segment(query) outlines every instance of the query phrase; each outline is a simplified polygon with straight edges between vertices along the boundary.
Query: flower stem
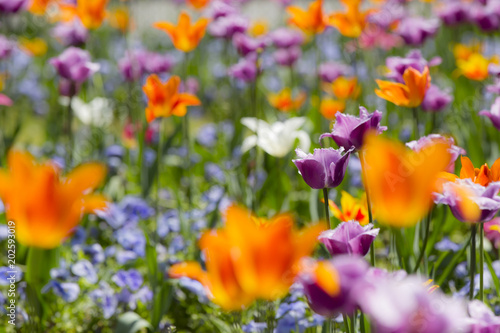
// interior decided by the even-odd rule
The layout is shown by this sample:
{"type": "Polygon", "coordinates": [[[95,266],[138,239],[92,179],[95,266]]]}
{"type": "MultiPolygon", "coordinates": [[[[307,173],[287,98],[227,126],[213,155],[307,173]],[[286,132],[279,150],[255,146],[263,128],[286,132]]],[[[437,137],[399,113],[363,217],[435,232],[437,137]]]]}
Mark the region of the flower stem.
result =
{"type": "Polygon", "coordinates": [[[469,298],[471,301],[474,297],[475,274],[476,258],[476,242],[477,224],[473,224],[471,230],[471,237],[470,258],[470,283],[469,298]]]}
{"type": "Polygon", "coordinates": [[[480,284],[479,297],[480,301],[484,301],[484,248],[484,223],[480,223],[479,228],[480,228],[479,249],[479,258],[480,280],[480,284]]]}
{"type": "Polygon", "coordinates": [[[348,320],[348,316],[344,313],[341,315],[343,316],[343,320],[345,328],[345,332],[348,333],[350,332],[349,324],[348,320]]]}
{"type": "Polygon", "coordinates": [[[157,182],[156,186],[155,219],[153,239],[156,247],[157,241],[157,229],[158,221],[160,213],[160,193],[161,183],[160,179],[161,175],[161,169],[163,153],[164,137],[164,127],[165,119],[160,117],[160,123],[158,133],[157,157],[157,179],[156,177],[157,182]]]}
{"type": "Polygon", "coordinates": [[[418,114],[418,110],[417,108],[413,108],[412,111],[413,111],[414,125],[414,133],[413,131],[414,140],[417,140],[419,136],[419,123],[418,114]]]}
{"type": "Polygon", "coordinates": [[[72,102],[73,98],[74,97],[70,96],[67,110],[67,114],[66,133],[68,140],[67,144],[66,159],[66,164],[65,166],[67,170],[69,170],[71,166],[73,153],[73,138],[72,127],[73,117],[72,102]]]}
{"type": "Polygon", "coordinates": [[[328,190],[327,188],[323,188],[324,203],[325,213],[325,217],[330,226],[331,229],[335,228],[334,227],[332,222],[331,221],[329,213],[329,203],[328,194],[328,190]]]}
{"type": "Polygon", "coordinates": [[[416,273],[420,265],[420,264],[426,253],[426,249],[428,241],[431,221],[431,212],[429,212],[429,213],[426,220],[424,220],[425,226],[425,233],[422,247],[421,252],[416,262],[416,265],[412,273],[416,273]]]}
{"type": "MultiPolygon", "coordinates": [[[[362,177],[365,189],[367,205],[368,214],[369,218],[369,223],[374,224],[372,212],[368,186],[366,180],[366,178],[364,154],[362,150],[360,150],[359,153],[360,164],[361,164],[362,177]]],[[[373,241],[370,247],[370,261],[372,266],[375,267],[375,257],[374,244],[373,241]]]]}

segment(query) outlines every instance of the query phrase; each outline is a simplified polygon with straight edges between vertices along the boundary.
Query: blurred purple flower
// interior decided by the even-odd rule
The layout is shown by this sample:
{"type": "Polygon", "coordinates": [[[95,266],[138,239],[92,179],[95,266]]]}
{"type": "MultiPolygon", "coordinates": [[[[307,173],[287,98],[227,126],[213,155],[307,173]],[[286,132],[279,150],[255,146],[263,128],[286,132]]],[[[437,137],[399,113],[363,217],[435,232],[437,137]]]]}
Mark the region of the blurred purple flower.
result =
{"type": "Polygon", "coordinates": [[[239,13],[238,12],[237,8],[231,5],[230,2],[225,1],[221,0],[216,0],[211,2],[210,7],[210,12],[212,19],[216,20],[219,18],[235,14],[239,13]]]}
{"type": "Polygon", "coordinates": [[[463,23],[468,20],[468,4],[461,1],[446,1],[444,5],[437,9],[436,13],[439,18],[447,25],[455,25],[463,23]]]}
{"type": "Polygon", "coordinates": [[[26,8],[30,2],[29,0],[0,0],[0,14],[14,14],[26,8]]]}
{"type": "Polygon", "coordinates": [[[405,57],[388,57],[386,60],[386,66],[389,70],[385,77],[404,84],[403,75],[407,68],[411,67],[421,72],[427,67],[432,67],[436,66],[440,64],[442,60],[440,57],[435,57],[428,61],[423,57],[420,50],[412,50],[407,53],[405,57]]]}
{"type": "Polygon", "coordinates": [[[123,58],[119,60],[118,65],[120,71],[123,77],[128,81],[136,81],[140,79],[144,73],[155,74],[161,74],[169,72],[174,64],[173,60],[170,56],[143,50],[136,50],[128,52],[123,58]]]}
{"type": "Polygon", "coordinates": [[[344,148],[342,147],[337,150],[330,148],[314,149],[314,154],[306,154],[299,148],[296,149],[296,153],[299,159],[292,160],[298,169],[300,174],[304,180],[311,188],[316,189],[331,188],[339,186],[344,178],[350,155],[353,149],[347,150],[344,154],[344,148]]]}
{"type": "Polygon", "coordinates": [[[145,254],[145,250],[146,240],[144,234],[142,230],[136,227],[128,227],[126,228],[122,228],[116,231],[115,236],[119,244],[126,250],[131,251],[142,258],[145,254]]]}
{"type": "Polygon", "coordinates": [[[181,277],[178,281],[178,282],[181,287],[186,289],[197,296],[200,303],[207,303],[208,299],[207,292],[204,286],[199,282],[195,280],[191,279],[187,277],[181,277]]]}
{"type": "Polygon", "coordinates": [[[103,315],[105,319],[109,319],[116,311],[118,304],[118,300],[112,288],[105,282],[101,282],[98,289],[91,291],[89,295],[92,300],[93,300],[94,304],[98,305],[103,311],[103,315]]]}
{"type": "Polygon", "coordinates": [[[220,17],[214,21],[209,25],[208,30],[212,36],[216,37],[221,38],[231,39],[236,33],[244,33],[247,29],[249,25],[248,19],[247,19],[239,14],[231,14],[226,16],[220,17]]]}
{"type": "Polygon", "coordinates": [[[456,252],[460,250],[461,248],[462,247],[458,244],[451,241],[448,237],[444,237],[442,240],[435,244],[435,249],[437,249],[439,251],[451,251],[456,252]]]}
{"type": "Polygon", "coordinates": [[[130,269],[127,271],[123,270],[119,270],[116,274],[112,276],[111,280],[120,288],[128,287],[131,291],[135,291],[139,289],[143,283],[143,278],[141,274],[135,269],[130,269]]]}
{"type": "Polygon", "coordinates": [[[285,302],[281,303],[276,313],[277,325],[274,333],[304,332],[307,328],[311,327],[315,328],[323,323],[318,320],[309,320],[307,313],[307,304],[300,300],[290,302],[285,302]]]}
{"type": "Polygon", "coordinates": [[[490,309],[489,307],[482,302],[478,300],[474,300],[468,303],[468,311],[470,318],[470,333],[495,333],[500,332],[500,317],[496,316],[490,309]]]}
{"type": "Polygon", "coordinates": [[[422,46],[426,39],[435,35],[439,28],[440,24],[439,20],[433,18],[429,19],[425,19],[421,17],[407,17],[400,21],[397,30],[396,28],[396,33],[402,37],[406,44],[413,46],[422,46]]]}
{"type": "Polygon", "coordinates": [[[453,98],[450,94],[440,89],[436,85],[431,85],[427,91],[424,99],[421,106],[424,111],[435,112],[439,112],[444,109],[452,102],[453,98]]]}
{"type": "Polygon", "coordinates": [[[373,229],[373,224],[369,224],[365,226],[362,226],[356,221],[341,222],[335,229],[322,232],[317,239],[325,245],[329,253],[333,256],[344,254],[364,256],[368,253],[371,245],[381,229],[373,229]]]}
{"type": "Polygon", "coordinates": [[[79,19],[75,19],[68,23],[61,23],[56,26],[52,31],[54,37],[60,41],[64,46],[78,46],[84,44],[87,40],[89,36],[88,30],[83,25],[79,19]]]}
{"type": "Polygon", "coordinates": [[[88,246],[84,248],[84,253],[91,256],[91,262],[94,264],[100,263],[104,262],[105,258],[105,256],[104,251],[102,247],[99,243],[95,243],[95,244],[88,246]]]}
{"type": "Polygon", "coordinates": [[[213,148],[217,142],[218,137],[217,132],[217,128],[216,124],[212,123],[207,123],[202,126],[198,131],[196,138],[197,142],[201,145],[207,148],[213,148]]]}
{"type": "Polygon", "coordinates": [[[331,83],[341,76],[348,76],[352,74],[352,69],[347,65],[335,62],[329,62],[323,63],[319,66],[319,75],[322,81],[331,83]]]}
{"type": "Polygon", "coordinates": [[[451,137],[445,137],[441,135],[437,134],[432,134],[425,136],[413,141],[406,143],[406,146],[413,150],[417,152],[421,150],[422,148],[427,147],[437,141],[444,141],[450,145],[448,151],[451,155],[451,159],[449,164],[446,170],[448,172],[453,173],[455,169],[455,162],[460,155],[465,155],[466,153],[465,149],[455,145],[455,140],[451,137]]]}
{"type": "Polygon", "coordinates": [[[13,42],[3,35],[0,35],[0,60],[3,59],[8,58],[11,54],[15,44],[13,42]]]}
{"type": "Polygon", "coordinates": [[[180,231],[180,223],[179,214],[177,210],[170,210],[160,216],[158,220],[157,231],[159,237],[163,238],[167,236],[168,234],[173,232],[176,233],[180,231]]]}
{"type": "Polygon", "coordinates": [[[320,141],[326,137],[333,139],[339,147],[342,147],[347,150],[353,148],[357,150],[361,149],[365,136],[369,131],[373,130],[380,134],[388,128],[385,126],[380,126],[380,122],[383,114],[377,110],[370,114],[364,107],[359,107],[359,117],[337,112],[335,124],[331,133],[325,133],[320,136],[320,141]]]}
{"type": "Polygon", "coordinates": [[[282,66],[286,66],[290,67],[294,65],[301,56],[302,54],[301,48],[297,46],[293,47],[287,48],[280,48],[276,50],[273,54],[274,59],[278,64],[282,66]]]}
{"type": "Polygon", "coordinates": [[[500,26],[500,6],[498,1],[490,1],[485,5],[476,3],[470,4],[468,8],[469,14],[469,19],[478,26],[481,30],[488,32],[497,30],[500,26]]]}
{"type": "Polygon", "coordinates": [[[489,85],[486,86],[486,89],[489,93],[496,94],[500,95],[500,79],[498,78],[496,78],[493,84],[489,85]]]}
{"type": "Polygon", "coordinates": [[[304,35],[298,31],[288,28],[279,28],[268,34],[274,46],[278,48],[288,48],[296,46],[301,46],[304,41],[304,35]]]}
{"type": "Polygon", "coordinates": [[[88,260],[82,259],[72,265],[71,270],[71,272],[75,275],[79,277],[85,278],[89,283],[94,284],[98,281],[98,279],[96,271],[94,267],[88,260]]]}
{"type": "Polygon", "coordinates": [[[479,115],[485,116],[489,118],[496,129],[500,131],[500,97],[496,97],[494,104],[492,106],[490,111],[486,110],[481,111],[480,110],[479,115]]]}
{"type": "Polygon", "coordinates": [[[255,81],[258,73],[257,62],[257,54],[250,54],[243,58],[238,61],[238,63],[230,67],[228,72],[229,76],[243,81],[247,83],[255,81]]]}
{"type": "Polygon", "coordinates": [[[70,303],[74,301],[78,298],[80,291],[80,286],[76,283],[61,283],[56,280],[52,280],[40,290],[43,295],[52,289],[55,294],[60,297],[65,301],[70,303]]]}
{"type": "Polygon", "coordinates": [[[266,47],[266,43],[264,39],[260,38],[254,38],[247,35],[239,32],[233,35],[232,41],[233,45],[242,56],[245,56],[251,53],[258,52],[256,51],[262,50],[266,47]]]}

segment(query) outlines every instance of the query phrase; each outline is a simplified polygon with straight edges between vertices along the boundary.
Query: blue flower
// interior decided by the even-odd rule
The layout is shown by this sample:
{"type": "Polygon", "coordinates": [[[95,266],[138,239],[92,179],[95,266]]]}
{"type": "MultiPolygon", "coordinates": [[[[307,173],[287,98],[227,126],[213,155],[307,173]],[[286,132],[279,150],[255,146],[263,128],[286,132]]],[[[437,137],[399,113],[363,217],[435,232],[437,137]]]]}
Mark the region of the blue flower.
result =
{"type": "Polygon", "coordinates": [[[76,227],[73,235],[71,239],[71,246],[78,246],[84,244],[87,238],[86,231],[83,227],[79,226],[77,227],[76,227]]]}
{"type": "Polygon", "coordinates": [[[205,124],[199,128],[196,139],[200,145],[204,146],[205,147],[210,148],[214,147],[217,141],[217,127],[216,125],[212,123],[207,123],[209,124],[205,124]]]}
{"type": "Polygon", "coordinates": [[[191,279],[187,277],[181,277],[178,281],[180,286],[188,290],[197,296],[200,303],[207,303],[208,299],[205,287],[199,282],[193,279],[191,279]]]}
{"type": "Polygon", "coordinates": [[[119,270],[114,276],[113,274],[112,280],[116,285],[122,288],[127,287],[132,291],[138,290],[143,283],[143,278],[141,274],[135,269],[131,269],[127,271],[123,270],[119,270]]]}
{"type": "Polygon", "coordinates": [[[132,251],[130,251],[120,250],[116,252],[116,259],[118,263],[122,265],[128,262],[129,261],[137,259],[137,257],[138,257],[136,253],[132,251]]]}
{"type": "Polygon", "coordinates": [[[105,258],[104,250],[103,250],[102,246],[98,243],[91,245],[84,248],[84,253],[91,256],[91,262],[94,264],[100,263],[104,262],[105,258]]]}
{"type": "MultiPolygon", "coordinates": [[[[0,227],[0,241],[7,239],[8,235],[8,229],[7,225],[3,224],[1,224],[0,227]]],[[[2,205],[0,200],[0,215],[2,212],[1,208],[3,207],[3,203],[2,205]]]]}
{"type": "Polygon", "coordinates": [[[131,228],[124,228],[120,229],[115,232],[115,236],[118,242],[125,250],[132,251],[138,256],[143,257],[145,254],[145,250],[146,240],[143,231],[140,229],[135,227],[131,228]]]}
{"type": "Polygon", "coordinates": [[[263,322],[257,323],[253,321],[243,326],[242,327],[242,331],[246,333],[259,333],[264,332],[267,328],[267,323],[263,322]]]}
{"type": "Polygon", "coordinates": [[[462,246],[451,241],[448,237],[444,237],[441,241],[435,244],[435,248],[440,251],[451,251],[456,252],[460,250],[462,246]]]}
{"type": "Polygon", "coordinates": [[[206,177],[208,181],[213,181],[224,182],[225,178],[224,172],[223,171],[217,164],[213,163],[206,163],[204,167],[205,177],[206,177]]]}
{"type": "Polygon", "coordinates": [[[118,300],[115,294],[110,286],[105,282],[101,282],[99,288],[92,291],[89,295],[95,304],[96,303],[103,310],[103,314],[105,319],[109,319],[115,312],[118,304],[118,300]]]}
{"type": "Polygon", "coordinates": [[[159,237],[165,237],[168,233],[173,232],[179,232],[180,230],[180,221],[177,210],[170,210],[163,214],[162,214],[158,220],[157,232],[159,237]]]}
{"type": "Polygon", "coordinates": [[[70,277],[70,273],[67,267],[65,259],[61,259],[60,262],[59,267],[50,269],[50,275],[52,279],[57,279],[66,280],[70,277]]]}
{"type": "Polygon", "coordinates": [[[15,277],[15,283],[19,282],[22,278],[22,272],[20,268],[18,267],[13,268],[15,269],[10,269],[10,268],[6,266],[2,266],[1,268],[0,266],[0,286],[5,286],[10,284],[11,282],[12,281],[8,280],[12,275],[15,277]]]}
{"type": "Polygon", "coordinates": [[[80,287],[75,283],[61,283],[55,280],[51,280],[48,284],[43,287],[41,291],[42,293],[46,293],[51,290],[58,296],[62,298],[65,302],[71,302],[75,301],[78,297],[80,292],[80,287]]]}
{"type": "Polygon", "coordinates": [[[72,266],[71,270],[73,274],[79,277],[85,278],[88,282],[93,284],[97,282],[98,280],[97,274],[92,264],[87,260],[83,259],[84,260],[80,260],[74,264],[72,266]]]}

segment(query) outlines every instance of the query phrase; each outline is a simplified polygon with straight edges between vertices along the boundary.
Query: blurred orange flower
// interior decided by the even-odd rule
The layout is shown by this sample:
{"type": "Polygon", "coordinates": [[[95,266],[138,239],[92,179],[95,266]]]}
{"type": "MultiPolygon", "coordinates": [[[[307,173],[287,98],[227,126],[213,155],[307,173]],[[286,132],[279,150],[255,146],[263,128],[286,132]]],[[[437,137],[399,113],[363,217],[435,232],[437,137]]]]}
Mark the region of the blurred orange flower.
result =
{"type": "Polygon", "coordinates": [[[15,221],[16,225],[16,239],[24,245],[50,249],[59,246],[78,224],[85,213],[90,213],[106,207],[106,201],[103,196],[92,193],[104,179],[106,172],[105,166],[97,163],[88,163],[77,167],[65,177],[61,177],[59,168],[49,162],[37,163],[29,153],[18,151],[11,151],[8,156],[8,163],[9,169],[0,169],[0,197],[5,205],[7,219],[15,221]]]}
{"type": "Polygon", "coordinates": [[[321,101],[320,108],[320,112],[323,116],[324,117],[329,120],[335,120],[337,112],[344,112],[346,105],[345,106],[345,101],[332,99],[333,98],[323,98],[321,101]]]}
{"type": "Polygon", "coordinates": [[[354,198],[350,194],[345,191],[341,191],[341,205],[340,209],[332,200],[329,200],[329,205],[332,212],[333,216],[340,220],[341,222],[345,222],[353,220],[357,221],[363,226],[369,224],[368,207],[367,209],[366,193],[359,199],[354,198]]]}
{"type": "Polygon", "coordinates": [[[410,108],[419,106],[421,104],[430,85],[431,79],[428,67],[425,67],[424,71],[421,73],[417,70],[409,66],[405,71],[403,75],[404,84],[396,82],[377,80],[376,81],[380,89],[376,89],[375,93],[380,97],[399,106],[410,107],[410,108]]]}
{"type": "Polygon", "coordinates": [[[330,84],[327,83],[324,87],[327,92],[331,92],[338,98],[343,100],[350,99],[356,99],[359,95],[361,91],[361,87],[358,85],[358,81],[356,77],[348,78],[341,76],[336,79],[330,84]]]}
{"type": "Polygon", "coordinates": [[[483,48],[482,44],[478,43],[475,43],[471,45],[460,44],[456,44],[453,49],[453,53],[457,61],[460,60],[467,60],[471,55],[482,52],[483,48]]]}
{"type": "Polygon", "coordinates": [[[205,255],[206,261],[206,271],[203,270],[198,262],[187,262],[174,265],[169,269],[169,275],[175,278],[186,276],[199,281],[204,285],[213,301],[226,310],[239,310],[248,306],[257,299],[274,300],[286,295],[298,272],[301,259],[311,254],[316,246],[318,235],[327,228],[325,224],[318,224],[308,227],[300,232],[293,229],[294,221],[290,215],[279,215],[269,220],[265,223],[256,223],[250,212],[245,209],[232,205],[225,213],[226,221],[224,228],[207,232],[201,237],[199,245],[205,255]]]}
{"type": "Polygon", "coordinates": [[[52,1],[53,0],[32,0],[30,5],[28,9],[29,11],[30,12],[35,15],[44,15],[48,6],[52,1]]]}
{"type": "Polygon", "coordinates": [[[131,25],[130,13],[127,7],[121,6],[123,7],[119,7],[115,8],[108,13],[108,19],[109,23],[112,27],[117,29],[121,31],[122,33],[126,33],[131,25]]]}
{"type": "Polygon", "coordinates": [[[166,83],[162,83],[157,75],[154,74],[147,77],[143,90],[148,99],[148,105],[146,109],[146,118],[148,122],[150,122],[159,117],[169,117],[173,115],[181,117],[185,115],[187,111],[187,106],[193,106],[201,104],[200,100],[194,95],[187,93],[180,93],[179,88],[181,81],[178,76],[172,76],[166,83]]]}
{"type": "Polygon", "coordinates": [[[292,93],[290,88],[285,88],[277,93],[270,93],[268,96],[268,100],[271,105],[278,110],[284,112],[294,111],[298,110],[302,106],[306,99],[306,92],[299,92],[293,99],[292,93]]]}
{"type": "Polygon", "coordinates": [[[360,156],[362,165],[365,171],[365,187],[369,192],[369,198],[376,209],[377,219],[381,223],[396,227],[409,227],[414,225],[427,214],[432,205],[432,194],[435,190],[439,174],[446,169],[450,162],[451,158],[449,151],[450,145],[441,141],[429,145],[416,152],[407,148],[401,143],[387,139],[372,133],[368,135],[360,156]]]}
{"type": "Polygon", "coordinates": [[[335,12],[329,15],[328,24],[334,27],[344,36],[348,37],[355,38],[359,37],[365,28],[367,22],[366,18],[374,10],[360,11],[361,0],[340,0],[346,8],[346,12],[335,12]]]}
{"type": "Polygon", "coordinates": [[[109,1],[110,0],[77,0],[76,5],[69,4],[65,3],[59,5],[61,10],[60,19],[64,21],[69,21],[73,20],[75,16],[79,17],[82,23],[86,28],[91,29],[96,29],[100,27],[106,17],[106,7],[109,1]]]}
{"type": "Polygon", "coordinates": [[[210,1],[211,0],[187,0],[187,3],[193,7],[193,8],[198,9],[202,9],[206,7],[210,1]]]}
{"type": "Polygon", "coordinates": [[[322,0],[317,0],[310,3],[307,10],[302,9],[301,7],[295,6],[291,6],[287,7],[287,11],[290,15],[289,24],[294,25],[308,35],[312,35],[319,34],[323,32],[326,26],[326,16],[323,12],[322,7],[322,0]]]}
{"type": "Polygon", "coordinates": [[[469,158],[461,155],[461,165],[460,176],[457,176],[451,173],[444,172],[440,174],[440,178],[443,178],[445,180],[454,182],[457,178],[464,179],[471,179],[475,183],[483,186],[487,186],[491,182],[500,181],[500,158],[495,161],[490,169],[486,163],[479,168],[475,168],[473,164],[469,158]]]}
{"type": "Polygon", "coordinates": [[[201,18],[193,24],[191,24],[191,17],[185,12],[181,12],[179,16],[177,26],[175,26],[169,22],[158,22],[154,24],[155,28],[162,30],[169,35],[175,47],[179,50],[185,52],[189,52],[195,49],[198,45],[203,37],[204,37],[206,28],[210,20],[206,18],[201,18]]]}
{"type": "Polygon", "coordinates": [[[48,48],[47,44],[43,39],[39,38],[28,39],[28,38],[21,37],[20,39],[19,37],[19,45],[22,50],[31,55],[36,57],[45,55],[47,52],[48,48]]]}
{"type": "Polygon", "coordinates": [[[458,68],[456,73],[459,75],[463,75],[469,79],[478,81],[482,81],[488,78],[489,73],[488,68],[490,64],[499,64],[498,58],[494,57],[488,59],[482,55],[478,53],[474,53],[465,59],[457,59],[456,63],[458,68]]]}

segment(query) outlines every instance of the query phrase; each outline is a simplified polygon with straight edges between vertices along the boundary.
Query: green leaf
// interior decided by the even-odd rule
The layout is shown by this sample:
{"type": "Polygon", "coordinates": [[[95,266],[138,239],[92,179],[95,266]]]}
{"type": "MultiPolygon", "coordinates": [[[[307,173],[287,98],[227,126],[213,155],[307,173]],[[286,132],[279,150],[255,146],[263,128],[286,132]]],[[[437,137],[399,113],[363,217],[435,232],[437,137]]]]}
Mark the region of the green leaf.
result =
{"type": "Polygon", "coordinates": [[[146,329],[152,332],[153,328],[149,322],[141,317],[135,312],[126,312],[118,317],[118,320],[116,328],[114,332],[117,333],[135,333],[146,329]]]}
{"type": "Polygon", "coordinates": [[[499,278],[496,274],[492,265],[492,262],[490,257],[488,253],[485,250],[484,255],[486,259],[487,265],[489,269],[497,294],[498,295],[500,295],[500,283],[499,278]]]}

